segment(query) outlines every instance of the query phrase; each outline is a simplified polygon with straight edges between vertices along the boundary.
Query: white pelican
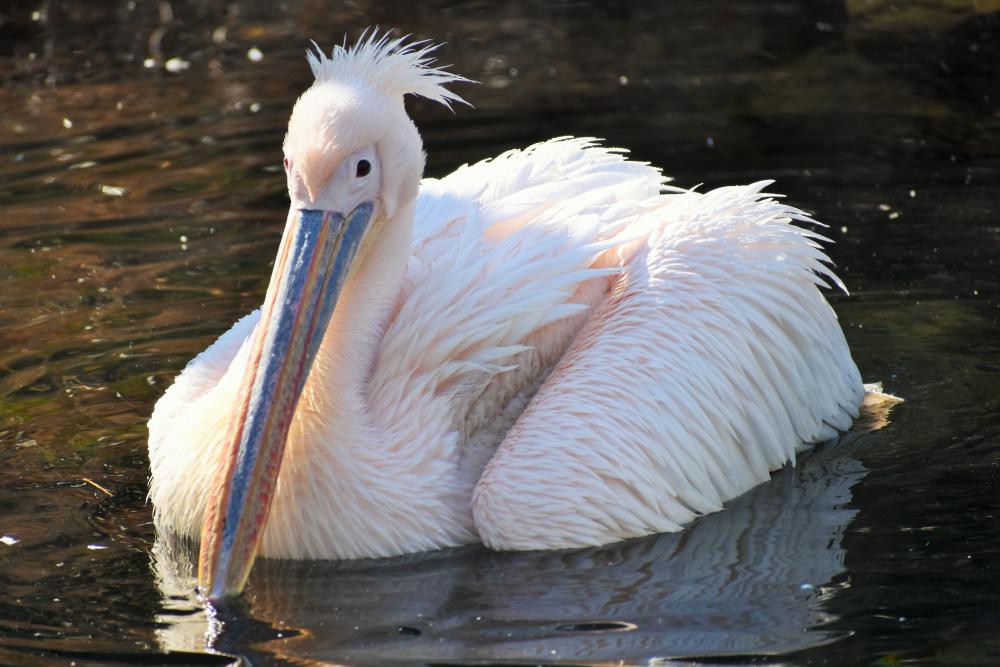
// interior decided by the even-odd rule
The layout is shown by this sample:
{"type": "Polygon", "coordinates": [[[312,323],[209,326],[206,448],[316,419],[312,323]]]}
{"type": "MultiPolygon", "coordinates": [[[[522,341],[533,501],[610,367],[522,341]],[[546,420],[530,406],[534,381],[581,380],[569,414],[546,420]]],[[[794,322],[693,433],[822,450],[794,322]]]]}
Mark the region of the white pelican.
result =
{"type": "Polygon", "coordinates": [[[352,46],[307,56],[316,80],[294,105],[284,146],[291,207],[263,307],[242,319],[187,366],[156,406],[150,422],[151,497],[159,529],[201,540],[199,583],[212,599],[240,593],[256,556],[304,559],[381,557],[479,541],[494,549],[520,550],[580,547],[675,530],[762,482],[806,445],[828,439],[851,426],[866,393],[836,317],[818,286],[839,285],[815,233],[793,224],[810,218],[762,191],[767,182],[700,193],[667,187],[660,171],[586,139],[559,138],[459,169],[441,180],[421,179],[424,163],[420,134],[404,110],[403,97],[411,93],[448,105],[461,99],[444,85],[466,79],[433,66],[430,46],[371,34],[352,46]]]}

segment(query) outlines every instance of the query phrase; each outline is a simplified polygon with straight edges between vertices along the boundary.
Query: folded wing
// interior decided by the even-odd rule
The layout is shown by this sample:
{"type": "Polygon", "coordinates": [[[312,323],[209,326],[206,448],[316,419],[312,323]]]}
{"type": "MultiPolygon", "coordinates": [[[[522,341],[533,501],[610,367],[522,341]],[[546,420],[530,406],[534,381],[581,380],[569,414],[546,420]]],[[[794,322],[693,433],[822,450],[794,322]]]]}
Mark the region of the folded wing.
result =
{"type": "Polygon", "coordinates": [[[794,459],[797,450],[849,428],[865,392],[834,312],[818,287],[842,284],[831,272],[818,235],[792,223],[808,217],[760,192],[766,183],[707,192],[664,195],[663,204],[624,232],[649,234],[625,259],[625,270],[512,429],[485,470],[474,494],[474,517],[483,542],[495,548],[520,549],[573,547],[674,530],[767,479],[769,472],[794,459]]]}

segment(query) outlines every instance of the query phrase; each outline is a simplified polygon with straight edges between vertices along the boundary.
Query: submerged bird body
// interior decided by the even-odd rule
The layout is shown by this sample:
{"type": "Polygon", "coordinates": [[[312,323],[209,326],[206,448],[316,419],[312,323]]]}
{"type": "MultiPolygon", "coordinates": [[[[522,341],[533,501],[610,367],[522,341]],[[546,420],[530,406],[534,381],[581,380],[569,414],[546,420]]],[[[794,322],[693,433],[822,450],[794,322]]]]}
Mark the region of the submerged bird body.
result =
{"type": "Polygon", "coordinates": [[[150,423],[151,495],[159,527],[189,536],[211,540],[232,528],[230,484],[243,486],[244,440],[255,437],[257,423],[275,428],[273,463],[247,464],[262,477],[263,512],[248,529],[265,557],[342,558],[385,556],[479,541],[498,549],[574,548],[676,529],[760,483],[803,448],[849,427],[865,395],[834,313],[817,286],[841,284],[830,271],[816,234],[792,223],[810,219],[762,192],[763,183],[699,193],[667,187],[659,171],[585,139],[557,139],[460,169],[444,179],[419,181],[423,163],[418,136],[402,110],[402,94],[415,93],[445,102],[456,97],[441,86],[459,78],[428,66],[427,51],[372,37],[351,49],[311,58],[318,82],[297,102],[285,143],[293,208],[264,308],[248,315],[188,365],[157,405],[150,423]],[[288,299],[283,274],[297,275],[292,234],[321,210],[342,211],[345,225],[366,224],[326,325],[291,326],[296,373],[274,376],[296,388],[285,412],[254,406],[278,392],[259,372],[272,357],[284,364],[285,338],[270,344],[275,314],[288,299]],[[377,112],[383,95],[397,105],[377,112]]]}

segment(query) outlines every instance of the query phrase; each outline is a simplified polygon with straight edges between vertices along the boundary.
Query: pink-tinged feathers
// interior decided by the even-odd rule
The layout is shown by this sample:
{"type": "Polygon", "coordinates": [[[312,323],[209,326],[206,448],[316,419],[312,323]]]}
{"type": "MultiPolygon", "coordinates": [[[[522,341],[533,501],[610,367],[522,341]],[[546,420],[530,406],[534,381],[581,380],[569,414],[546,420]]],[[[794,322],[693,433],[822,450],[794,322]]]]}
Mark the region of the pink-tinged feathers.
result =
{"type": "MultiPolygon", "coordinates": [[[[443,102],[451,98],[441,85],[458,77],[429,67],[426,50],[371,36],[354,49],[312,59],[318,85],[299,101],[288,137],[293,150],[315,130],[314,144],[336,156],[355,149],[353,127],[388,155],[409,156],[384,160],[383,188],[388,220],[344,288],[292,421],[261,550],[262,555],[298,558],[345,558],[392,555],[482,540],[494,548],[525,549],[592,545],[679,527],[761,482],[803,447],[849,427],[864,396],[863,387],[834,313],[821,294],[820,285],[839,285],[815,234],[793,223],[809,219],[753,185],[696,193],[668,187],[659,171],[585,139],[557,139],[460,169],[409,194],[420,174],[419,136],[395,116],[380,130],[355,117],[371,95],[417,93],[443,102]],[[349,90],[348,106],[337,106],[324,91],[349,90]]],[[[150,426],[151,496],[159,527],[195,538],[200,528],[209,484],[222,461],[222,438],[260,313],[244,318],[184,370],[156,407],[150,426]]]]}
{"type": "Polygon", "coordinates": [[[582,546],[680,528],[698,516],[721,509],[724,502],[768,479],[770,472],[795,458],[796,450],[849,429],[864,395],[860,377],[849,355],[835,315],[815,285],[823,279],[836,283],[812,234],[790,223],[803,214],[759,193],[761,185],[673,195],[642,224],[655,221],[652,232],[552,372],[486,468],[473,497],[474,517],[484,543],[497,549],[522,549],[582,546]]]}
{"type": "MultiPolygon", "coordinates": [[[[660,173],[582,140],[560,140],[468,167],[440,181],[425,181],[418,203],[407,273],[362,387],[338,387],[343,359],[318,368],[307,389],[309,404],[296,419],[262,554],[290,557],[351,557],[395,554],[484,539],[497,548],[533,548],[592,544],[679,527],[767,478],[769,471],[794,458],[796,449],[848,427],[864,393],[838,324],[815,283],[833,280],[814,234],[792,224],[802,214],[760,193],[760,186],[662,194],[660,173]],[[593,268],[610,250],[625,249],[629,256],[616,265],[593,268]]],[[[152,495],[162,524],[184,532],[186,514],[199,514],[196,469],[206,466],[189,451],[211,446],[212,423],[192,421],[183,406],[213,402],[224,412],[225,395],[205,374],[225,386],[229,360],[242,358],[234,342],[256,323],[251,316],[193,363],[161,402],[151,425],[154,472],[152,495]]]]}

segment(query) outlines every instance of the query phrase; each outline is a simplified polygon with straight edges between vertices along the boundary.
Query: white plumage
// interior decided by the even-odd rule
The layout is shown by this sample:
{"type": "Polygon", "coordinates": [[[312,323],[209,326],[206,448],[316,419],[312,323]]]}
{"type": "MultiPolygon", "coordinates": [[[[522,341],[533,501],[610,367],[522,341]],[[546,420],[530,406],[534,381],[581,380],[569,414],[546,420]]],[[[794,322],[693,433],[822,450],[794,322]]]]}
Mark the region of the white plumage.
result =
{"type": "MultiPolygon", "coordinates": [[[[385,228],[344,288],[295,411],[263,539],[263,555],[298,558],[344,558],[391,555],[477,541],[498,549],[573,548],[677,529],[760,483],[802,449],[851,426],[865,393],[834,313],[818,286],[839,285],[815,233],[794,224],[810,218],[762,191],[767,182],[700,193],[666,186],[659,171],[590,140],[564,138],[543,143],[422,182],[414,205],[396,193],[385,193],[385,228]]],[[[151,496],[160,528],[197,537],[209,488],[225,457],[225,435],[260,314],[248,315],[187,366],[156,407],[150,425],[151,496]]],[[[312,142],[326,157],[291,155],[290,186],[293,202],[307,197],[296,186],[295,162],[326,165],[302,176],[314,208],[317,171],[333,173],[341,157],[374,140],[390,188],[391,124],[381,136],[348,145],[349,113],[327,114],[320,107],[349,88],[352,107],[364,108],[364,92],[380,85],[377,73],[407,58],[408,76],[424,85],[404,90],[447,101],[439,86],[458,77],[431,68],[426,52],[372,36],[353,49],[313,59],[319,81],[295,107],[285,148],[308,145],[306,133],[329,127],[332,138],[312,142]]],[[[392,82],[408,80],[395,69],[392,82]]]]}

